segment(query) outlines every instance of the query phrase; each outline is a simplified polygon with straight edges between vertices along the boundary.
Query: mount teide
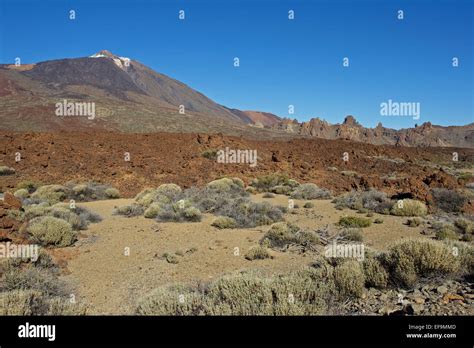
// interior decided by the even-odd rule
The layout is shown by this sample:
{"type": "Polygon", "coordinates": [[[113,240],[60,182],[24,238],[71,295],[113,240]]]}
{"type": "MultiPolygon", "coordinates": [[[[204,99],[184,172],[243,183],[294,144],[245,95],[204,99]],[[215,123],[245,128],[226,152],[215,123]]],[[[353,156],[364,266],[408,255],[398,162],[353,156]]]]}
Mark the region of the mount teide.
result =
{"type": "MultiPolygon", "coordinates": [[[[78,130],[86,128],[113,130],[127,132],[148,132],[161,131],[184,132],[222,132],[230,134],[260,131],[247,126],[254,124],[253,114],[219,105],[204,95],[181,82],[154,71],[137,61],[115,55],[105,49],[89,57],[55,60],[21,66],[7,65],[0,65],[0,97],[4,105],[0,113],[1,129],[26,131],[78,130]],[[60,118],[55,115],[54,105],[66,99],[73,102],[85,101],[96,103],[97,116],[94,121],[78,117],[60,118]],[[184,112],[180,113],[180,107],[184,112]]],[[[265,119],[264,125],[270,125],[281,120],[273,115],[273,123],[265,119]]]]}

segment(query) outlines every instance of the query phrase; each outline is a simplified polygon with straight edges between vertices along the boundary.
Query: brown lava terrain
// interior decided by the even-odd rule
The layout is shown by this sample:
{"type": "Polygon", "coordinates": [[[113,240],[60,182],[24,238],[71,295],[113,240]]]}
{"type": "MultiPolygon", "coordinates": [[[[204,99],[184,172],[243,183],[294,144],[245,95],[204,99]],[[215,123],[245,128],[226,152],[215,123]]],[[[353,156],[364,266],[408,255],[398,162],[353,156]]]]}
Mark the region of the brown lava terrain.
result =
{"type": "Polygon", "coordinates": [[[70,133],[20,133],[0,131],[0,162],[15,169],[16,174],[0,177],[0,191],[10,191],[22,180],[33,180],[44,184],[63,183],[70,181],[82,182],[92,180],[111,184],[119,189],[123,196],[131,197],[147,186],[156,186],[163,183],[175,183],[183,187],[203,184],[220,177],[230,175],[239,177],[248,183],[252,179],[261,175],[280,172],[302,182],[312,182],[337,194],[355,189],[378,188],[392,195],[406,193],[423,200],[428,198],[430,188],[439,187],[454,189],[466,185],[462,178],[456,178],[456,169],[470,166],[474,161],[474,150],[463,148],[416,148],[389,146],[377,146],[344,140],[302,139],[259,141],[221,135],[157,133],[151,134],[125,134],[108,132],[70,133]],[[220,164],[213,158],[207,158],[202,154],[226,148],[237,150],[257,150],[258,164],[254,167],[244,164],[220,164]],[[21,161],[15,162],[15,153],[21,153],[21,161]],[[458,153],[458,162],[453,161],[453,152],[458,153]],[[127,151],[130,155],[130,161],[124,161],[127,151]],[[346,151],[349,161],[342,160],[346,151]]]}

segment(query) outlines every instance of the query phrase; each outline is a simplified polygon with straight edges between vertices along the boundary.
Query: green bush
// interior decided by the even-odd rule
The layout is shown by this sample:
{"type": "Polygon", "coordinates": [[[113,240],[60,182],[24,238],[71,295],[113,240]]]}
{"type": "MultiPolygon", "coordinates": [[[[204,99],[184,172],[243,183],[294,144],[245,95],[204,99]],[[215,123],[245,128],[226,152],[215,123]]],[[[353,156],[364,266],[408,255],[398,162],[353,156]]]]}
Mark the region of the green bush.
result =
{"type": "Polygon", "coordinates": [[[345,229],[342,233],[343,238],[350,241],[359,242],[363,241],[363,236],[361,230],[357,228],[347,228],[349,229],[345,229]]]}
{"type": "Polygon", "coordinates": [[[284,190],[287,190],[282,187],[288,187],[288,192],[293,188],[300,184],[294,180],[289,179],[287,175],[279,173],[275,173],[256,178],[251,182],[251,186],[255,187],[259,192],[266,192],[270,191],[278,194],[280,192],[275,192],[273,188],[280,187],[281,194],[287,194],[282,192],[284,190]]]}
{"type": "Polygon", "coordinates": [[[339,219],[339,225],[344,227],[353,228],[360,228],[369,227],[371,224],[371,220],[365,218],[353,216],[344,216],[339,219]]]}
{"type": "Polygon", "coordinates": [[[220,229],[224,229],[235,228],[237,225],[235,219],[229,217],[223,216],[219,216],[213,221],[211,225],[220,229]]]}
{"type": "Polygon", "coordinates": [[[461,261],[463,255],[455,256],[451,247],[447,244],[433,240],[419,239],[410,239],[398,243],[389,248],[387,252],[381,255],[382,262],[389,272],[391,281],[399,286],[411,288],[422,278],[433,276],[450,276],[458,274],[462,267],[461,261]]]}
{"type": "Polygon", "coordinates": [[[427,208],[425,203],[416,200],[408,199],[404,199],[397,202],[393,206],[391,212],[393,215],[400,216],[406,216],[410,217],[421,216],[425,216],[427,213],[427,208]]]}
{"type": "Polygon", "coordinates": [[[368,287],[381,288],[385,288],[388,283],[388,277],[389,277],[387,272],[379,261],[379,260],[373,257],[366,257],[363,263],[363,269],[365,277],[365,285],[368,287]]]}
{"type": "Polygon", "coordinates": [[[47,202],[52,205],[53,204],[63,201],[67,198],[69,194],[69,190],[66,186],[60,185],[47,185],[39,187],[33,194],[32,192],[31,198],[36,199],[47,202]]]}
{"type": "Polygon", "coordinates": [[[249,249],[245,255],[246,260],[258,260],[270,258],[270,255],[267,249],[259,245],[258,246],[254,246],[249,249]]]}
{"type": "Polygon", "coordinates": [[[50,216],[46,216],[44,217],[39,217],[31,220],[27,228],[28,232],[35,241],[43,245],[52,245],[58,247],[65,247],[73,244],[76,238],[76,234],[73,230],[71,224],[61,219],[50,216]]]}
{"type": "Polygon", "coordinates": [[[314,203],[310,202],[306,202],[303,206],[305,208],[309,209],[314,207],[314,203]]]}
{"type": "Polygon", "coordinates": [[[159,213],[163,211],[162,204],[160,203],[152,203],[144,212],[144,217],[147,218],[156,218],[159,214],[159,213]]]}
{"type": "Polygon", "coordinates": [[[16,188],[19,189],[26,189],[30,194],[34,192],[37,188],[41,186],[41,184],[30,180],[25,180],[27,181],[22,181],[17,184],[16,188]]]}
{"type": "Polygon", "coordinates": [[[341,263],[335,267],[334,272],[334,277],[335,285],[338,291],[341,298],[350,298],[352,297],[357,298],[361,296],[364,290],[365,278],[363,270],[360,263],[356,261],[349,260],[341,263]]]}
{"type": "Polygon", "coordinates": [[[286,274],[277,274],[267,278],[256,272],[239,272],[221,277],[209,283],[199,287],[190,287],[179,284],[156,289],[149,295],[139,300],[136,312],[141,315],[279,315],[316,315],[326,314],[331,311],[331,304],[337,292],[335,286],[332,268],[327,263],[323,263],[317,267],[313,267],[291,272],[286,274]]]}
{"type": "Polygon", "coordinates": [[[29,197],[29,193],[27,189],[18,189],[18,190],[14,192],[14,196],[20,199],[24,199],[29,197]]]}
{"type": "Polygon", "coordinates": [[[354,191],[337,197],[332,201],[335,205],[336,209],[340,209],[347,208],[355,210],[365,210],[372,211],[383,214],[388,214],[393,204],[387,197],[385,193],[371,189],[371,190],[360,192],[356,192],[354,191]]]}
{"type": "Polygon", "coordinates": [[[105,195],[108,197],[106,198],[115,199],[120,198],[120,192],[115,188],[110,187],[105,190],[105,195]]]}
{"type": "Polygon", "coordinates": [[[288,248],[289,246],[294,245],[302,247],[303,249],[310,248],[319,243],[319,236],[314,232],[301,230],[298,226],[288,223],[281,222],[273,224],[269,230],[266,233],[260,242],[261,245],[272,248],[284,250],[288,248]]]}
{"type": "Polygon", "coordinates": [[[130,204],[132,205],[123,206],[115,208],[113,212],[113,215],[123,215],[128,217],[139,216],[143,214],[144,213],[144,209],[141,205],[135,204],[130,204]]]}
{"type": "Polygon", "coordinates": [[[7,175],[11,175],[15,173],[15,169],[7,166],[0,166],[0,176],[7,175]]]}
{"type": "Polygon", "coordinates": [[[303,199],[307,200],[316,199],[326,199],[331,198],[331,194],[328,190],[320,188],[316,185],[312,183],[308,183],[306,184],[302,184],[297,187],[291,192],[290,197],[297,199],[303,199]]]}
{"type": "Polygon", "coordinates": [[[432,226],[435,233],[436,239],[441,240],[449,239],[454,240],[458,240],[458,236],[453,225],[446,223],[434,223],[432,226]]]}

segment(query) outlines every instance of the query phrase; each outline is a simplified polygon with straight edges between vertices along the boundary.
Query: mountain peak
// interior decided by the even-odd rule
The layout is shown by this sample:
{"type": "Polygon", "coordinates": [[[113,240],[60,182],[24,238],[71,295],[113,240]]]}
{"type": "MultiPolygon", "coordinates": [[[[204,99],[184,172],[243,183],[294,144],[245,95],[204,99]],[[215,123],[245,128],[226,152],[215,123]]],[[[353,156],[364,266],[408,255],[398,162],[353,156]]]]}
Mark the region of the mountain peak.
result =
{"type": "Polygon", "coordinates": [[[130,58],[125,57],[121,57],[114,54],[107,50],[102,50],[98,52],[89,57],[90,58],[108,58],[113,60],[116,65],[120,68],[124,70],[129,67],[130,63],[130,58]]]}
{"type": "Polygon", "coordinates": [[[118,58],[118,56],[114,55],[114,54],[107,50],[102,50],[96,53],[89,57],[94,58],[104,57],[111,58],[118,58]]]}

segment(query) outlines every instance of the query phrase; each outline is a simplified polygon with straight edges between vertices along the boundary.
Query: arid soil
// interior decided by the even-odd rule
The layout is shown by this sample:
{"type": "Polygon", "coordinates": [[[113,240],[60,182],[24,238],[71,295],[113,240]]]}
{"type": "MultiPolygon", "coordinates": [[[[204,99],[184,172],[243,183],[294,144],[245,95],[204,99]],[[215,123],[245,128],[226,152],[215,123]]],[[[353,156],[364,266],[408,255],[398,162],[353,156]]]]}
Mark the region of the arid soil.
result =
{"type": "Polygon", "coordinates": [[[290,177],[303,182],[312,182],[331,190],[336,194],[354,189],[377,188],[392,194],[407,193],[421,199],[428,198],[430,188],[441,187],[453,189],[465,185],[466,181],[455,177],[446,168],[471,166],[474,161],[474,150],[457,148],[412,148],[389,146],[377,146],[341,140],[305,139],[257,141],[219,135],[157,133],[153,134],[125,134],[101,132],[79,133],[15,133],[2,131],[0,135],[0,164],[15,168],[16,174],[0,177],[0,191],[12,190],[20,181],[31,180],[43,183],[63,183],[71,180],[79,182],[94,180],[111,184],[118,188],[124,197],[131,197],[145,187],[173,182],[184,187],[203,184],[216,178],[229,175],[238,176],[247,182],[260,175],[284,171],[290,177]],[[223,164],[203,156],[204,151],[225,149],[227,147],[233,150],[257,150],[258,162],[255,168],[245,164],[223,164]],[[458,162],[453,162],[453,152],[457,153],[458,162]],[[21,160],[16,162],[14,157],[21,154],[21,160]],[[131,160],[126,161],[127,152],[131,160]],[[345,153],[347,161],[343,160],[345,153]]]}
{"type": "MultiPolygon", "coordinates": [[[[79,297],[90,305],[90,314],[125,314],[133,312],[137,299],[159,286],[176,283],[188,283],[205,282],[224,274],[240,270],[257,268],[267,274],[290,271],[311,264],[312,256],[290,252],[271,252],[273,259],[248,261],[243,256],[251,246],[256,245],[270,226],[243,229],[221,230],[211,226],[214,216],[206,215],[200,223],[158,223],[152,219],[141,217],[128,218],[111,214],[114,206],[130,204],[133,200],[127,199],[82,203],[81,205],[101,215],[104,221],[89,226],[88,230],[83,232],[83,236],[75,246],[63,249],[57,256],[67,262],[65,279],[76,285],[79,297]],[[178,256],[179,263],[173,265],[160,257],[166,252],[173,254],[178,251],[183,252],[184,256],[178,256]],[[127,257],[126,248],[130,252],[127,257]]],[[[420,236],[421,228],[411,228],[403,224],[404,218],[375,214],[384,219],[384,224],[374,224],[363,231],[366,246],[376,250],[382,250],[392,243],[400,239],[420,236]]],[[[342,211],[336,210],[329,200],[313,201],[315,206],[311,209],[299,208],[292,214],[286,214],[285,219],[302,227],[313,230],[329,228],[333,229],[340,216],[347,215],[357,215],[355,211],[346,210],[342,211]]],[[[287,205],[288,196],[279,195],[270,199],[265,199],[260,195],[256,195],[252,198],[256,201],[265,200],[277,205],[287,205]]],[[[296,200],[296,204],[302,205],[304,201],[296,200]]]]}

